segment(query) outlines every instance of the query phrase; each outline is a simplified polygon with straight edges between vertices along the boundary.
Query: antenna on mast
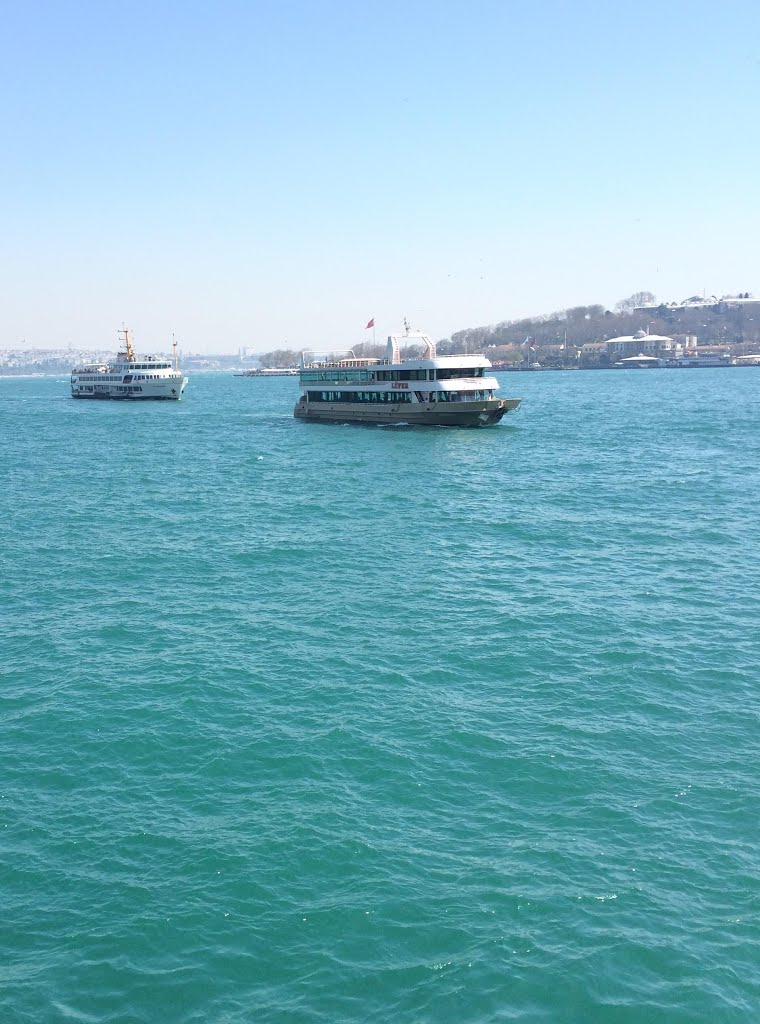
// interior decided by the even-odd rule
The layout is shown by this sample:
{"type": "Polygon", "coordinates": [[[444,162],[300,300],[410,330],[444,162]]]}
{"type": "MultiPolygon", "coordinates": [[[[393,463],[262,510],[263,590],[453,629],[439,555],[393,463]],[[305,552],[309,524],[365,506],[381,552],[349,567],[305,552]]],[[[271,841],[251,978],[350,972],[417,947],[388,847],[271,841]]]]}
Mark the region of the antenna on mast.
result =
{"type": "Polygon", "coordinates": [[[177,345],[176,338],[174,332],[172,334],[172,340],[173,354],[174,366],[175,372],[178,372],[178,362],[177,345]]]}

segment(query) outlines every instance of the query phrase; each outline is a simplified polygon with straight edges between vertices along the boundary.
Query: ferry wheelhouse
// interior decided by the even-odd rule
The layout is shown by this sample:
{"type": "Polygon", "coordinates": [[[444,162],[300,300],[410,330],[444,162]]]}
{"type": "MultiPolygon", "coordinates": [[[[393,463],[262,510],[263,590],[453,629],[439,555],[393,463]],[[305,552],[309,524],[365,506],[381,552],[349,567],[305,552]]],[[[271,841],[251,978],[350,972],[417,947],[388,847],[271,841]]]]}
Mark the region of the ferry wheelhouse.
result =
{"type": "Polygon", "coordinates": [[[404,423],[419,425],[484,426],[499,422],[506,413],[517,408],[522,400],[496,397],[499,383],[495,377],[486,375],[492,364],[483,355],[460,355],[438,356],[435,344],[426,334],[406,332],[403,336],[389,336],[384,359],[347,358],[332,361],[301,363],[300,386],[303,392],[294,409],[294,417],[311,420],[381,424],[404,423]],[[422,357],[401,360],[400,342],[423,344],[422,357]]]}
{"type": "Polygon", "coordinates": [[[124,351],[119,352],[114,363],[93,363],[74,369],[71,375],[71,394],[73,398],[137,400],[150,399],[179,400],[188,382],[179,369],[178,364],[176,340],[173,339],[174,356],[172,361],[156,356],[139,356],[134,353],[128,329],[124,328],[118,333],[124,336],[124,351]]]}

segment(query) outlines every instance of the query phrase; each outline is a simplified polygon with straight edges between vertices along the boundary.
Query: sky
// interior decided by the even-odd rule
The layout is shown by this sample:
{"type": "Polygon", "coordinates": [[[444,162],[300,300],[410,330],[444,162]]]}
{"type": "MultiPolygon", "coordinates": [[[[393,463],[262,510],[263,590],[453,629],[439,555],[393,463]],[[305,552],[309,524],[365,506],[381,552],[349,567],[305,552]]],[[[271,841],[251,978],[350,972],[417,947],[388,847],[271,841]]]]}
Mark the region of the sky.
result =
{"type": "Polygon", "coordinates": [[[69,345],[90,349],[115,346],[122,321],[133,330],[138,351],[165,349],[173,331],[186,352],[265,351],[282,347],[327,351],[370,339],[364,325],[374,316],[378,340],[399,329],[404,318],[439,339],[466,328],[597,302],[608,306],[640,289],[668,302],[699,293],[760,292],[757,103],[760,92],[760,4],[746,0],[638,0],[620,4],[582,0],[405,0],[275,0],[39,2],[0,5],[0,348],[69,345]]]}

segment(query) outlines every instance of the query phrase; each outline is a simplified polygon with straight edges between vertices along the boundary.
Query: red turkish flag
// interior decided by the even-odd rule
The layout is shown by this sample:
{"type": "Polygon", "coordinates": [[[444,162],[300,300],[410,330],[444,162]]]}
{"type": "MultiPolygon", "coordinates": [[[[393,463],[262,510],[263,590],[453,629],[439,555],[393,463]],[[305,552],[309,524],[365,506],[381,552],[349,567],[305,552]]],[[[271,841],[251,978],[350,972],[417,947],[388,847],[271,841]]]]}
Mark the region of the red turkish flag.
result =
{"type": "Polygon", "coordinates": [[[376,325],[373,317],[367,324],[365,328],[366,329],[372,328],[376,325]]]}

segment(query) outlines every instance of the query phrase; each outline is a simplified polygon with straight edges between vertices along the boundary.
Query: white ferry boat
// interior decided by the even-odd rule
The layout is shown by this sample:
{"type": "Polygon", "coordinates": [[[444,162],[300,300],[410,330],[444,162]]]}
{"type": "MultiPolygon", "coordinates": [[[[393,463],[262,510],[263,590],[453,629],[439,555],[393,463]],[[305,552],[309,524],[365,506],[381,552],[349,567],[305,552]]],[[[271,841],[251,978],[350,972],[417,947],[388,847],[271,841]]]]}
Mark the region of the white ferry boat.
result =
{"type": "Polygon", "coordinates": [[[303,392],[294,409],[294,417],[311,420],[381,424],[404,423],[419,425],[484,426],[499,422],[506,413],[517,408],[522,399],[500,398],[495,395],[500,383],[494,377],[485,375],[492,363],[482,355],[461,355],[437,356],[435,344],[427,335],[407,330],[404,336],[389,336],[384,359],[347,358],[332,361],[301,363],[300,386],[303,392]],[[423,344],[422,357],[401,360],[400,341],[406,344],[414,342],[423,344]]]}
{"type": "Polygon", "coordinates": [[[178,367],[176,340],[173,338],[174,357],[173,362],[154,356],[135,356],[128,329],[124,328],[118,332],[124,335],[124,351],[118,353],[115,362],[108,364],[100,363],[88,364],[73,370],[71,376],[71,394],[73,398],[108,399],[152,399],[179,400],[188,382],[178,367]]]}

